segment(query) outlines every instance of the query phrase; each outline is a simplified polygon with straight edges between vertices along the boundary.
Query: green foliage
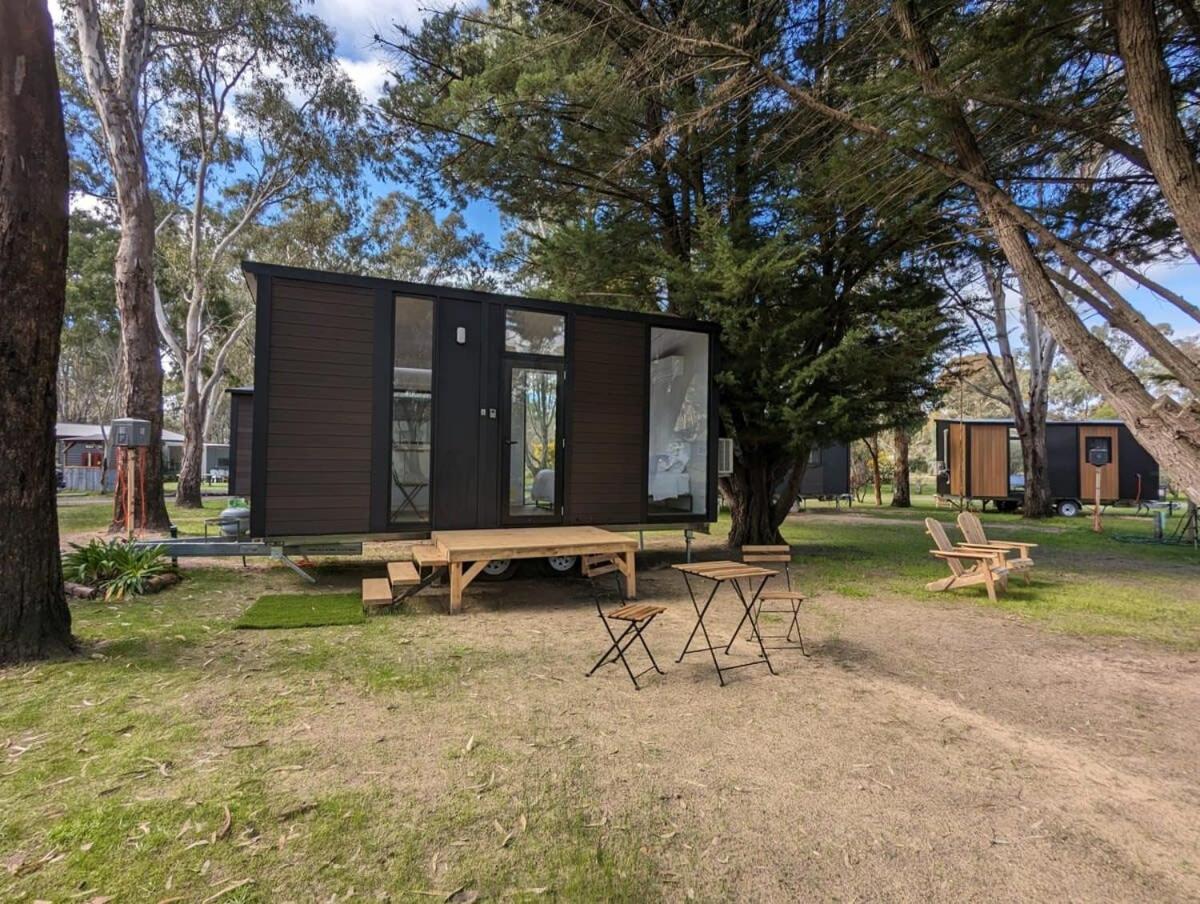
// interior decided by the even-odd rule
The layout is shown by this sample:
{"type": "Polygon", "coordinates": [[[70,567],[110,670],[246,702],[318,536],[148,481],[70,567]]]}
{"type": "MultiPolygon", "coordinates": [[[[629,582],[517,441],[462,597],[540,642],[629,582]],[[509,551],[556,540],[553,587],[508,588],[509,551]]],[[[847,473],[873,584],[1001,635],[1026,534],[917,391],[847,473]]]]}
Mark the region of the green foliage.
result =
{"type": "MultiPolygon", "coordinates": [[[[411,140],[396,149],[395,167],[434,201],[489,197],[515,224],[506,246],[524,291],[578,301],[706,318],[722,325],[721,394],[724,429],[737,443],[737,481],[763,503],[813,444],[868,434],[912,419],[937,393],[929,374],[946,335],[926,258],[940,226],[935,184],[914,177],[914,166],[875,153],[872,173],[859,173],[865,143],[833,128],[787,135],[792,120],[765,82],[740,90],[736,69],[709,67],[687,54],[647,49],[644,33],[592,28],[593,20],[566,5],[494,3],[478,15],[433,14],[415,34],[405,31],[394,45],[397,75],[381,105],[382,117],[411,140]],[[915,184],[919,194],[898,200],[915,184]]],[[[710,27],[716,33],[733,33],[765,59],[793,50],[773,14],[731,3],[655,8],[664,28],[710,27]]]]}
{"type": "Polygon", "coordinates": [[[71,551],[62,556],[65,579],[102,590],[106,600],[113,599],[121,600],[128,596],[144,594],[149,578],[171,571],[171,564],[163,558],[163,547],[138,547],[119,539],[109,540],[94,539],[85,545],[71,544],[71,551]]]}
{"type": "Polygon", "coordinates": [[[59,367],[59,415],[63,420],[79,422],[108,421],[115,414],[113,388],[119,363],[120,324],[117,316],[113,268],[119,237],[117,227],[104,216],[83,210],[71,212],[67,272],[66,304],[59,367]]]}

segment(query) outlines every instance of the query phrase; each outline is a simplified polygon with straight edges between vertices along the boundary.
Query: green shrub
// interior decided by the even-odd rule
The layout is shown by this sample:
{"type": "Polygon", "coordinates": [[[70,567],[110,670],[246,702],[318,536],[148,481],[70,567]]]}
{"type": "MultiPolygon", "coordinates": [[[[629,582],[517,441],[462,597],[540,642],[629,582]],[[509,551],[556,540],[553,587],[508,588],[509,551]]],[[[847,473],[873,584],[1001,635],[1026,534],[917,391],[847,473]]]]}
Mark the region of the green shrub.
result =
{"type": "Polygon", "coordinates": [[[64,575],[67,580],[98,588],[104,592],[105,599],[122,599],[128,595],[139,595],[145,592],[148,579],[171,570],[171,566],[163,557],[163,547],[136,547],[120,539],[108,541],[94,539],[86,545],[71,544],[72,549],[63,558],[64,575]]]}

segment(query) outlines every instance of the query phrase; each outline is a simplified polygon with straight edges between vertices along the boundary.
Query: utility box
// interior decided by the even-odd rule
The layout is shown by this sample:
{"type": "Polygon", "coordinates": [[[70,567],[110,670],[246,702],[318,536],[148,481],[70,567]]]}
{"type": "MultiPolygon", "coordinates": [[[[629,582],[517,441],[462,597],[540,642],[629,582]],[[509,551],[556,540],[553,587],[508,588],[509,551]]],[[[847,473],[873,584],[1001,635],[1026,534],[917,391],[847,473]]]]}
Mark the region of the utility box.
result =
{"type": "Polygon", "coordinates": [[[148,420],[132,418],[120,418],[114,420],[111,425],[111,439],[114,446],[126,448],[150,447],[151,425],[148,420]]]}
{"type": "Polygon", "coordinates": [[[1110,441],[1105,437],[1087,437],[1086,457],[1089,464],[1097,468],[1107,466],[1111,461],[1111,448],[1110,441]]]}

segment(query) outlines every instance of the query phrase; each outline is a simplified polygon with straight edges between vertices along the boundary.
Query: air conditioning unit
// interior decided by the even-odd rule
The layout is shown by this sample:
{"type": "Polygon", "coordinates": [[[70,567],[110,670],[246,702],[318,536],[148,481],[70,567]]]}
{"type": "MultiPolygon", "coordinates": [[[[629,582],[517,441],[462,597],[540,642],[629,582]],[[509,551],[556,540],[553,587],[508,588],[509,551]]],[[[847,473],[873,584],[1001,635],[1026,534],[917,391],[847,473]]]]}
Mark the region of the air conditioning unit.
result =
{"type": "Polygon", "coordinates": [[[717,461],[717,470],[718,476],[728,476],[732,474],[734,469],[734,444],[732,438],[718,438],[717,461]]]}

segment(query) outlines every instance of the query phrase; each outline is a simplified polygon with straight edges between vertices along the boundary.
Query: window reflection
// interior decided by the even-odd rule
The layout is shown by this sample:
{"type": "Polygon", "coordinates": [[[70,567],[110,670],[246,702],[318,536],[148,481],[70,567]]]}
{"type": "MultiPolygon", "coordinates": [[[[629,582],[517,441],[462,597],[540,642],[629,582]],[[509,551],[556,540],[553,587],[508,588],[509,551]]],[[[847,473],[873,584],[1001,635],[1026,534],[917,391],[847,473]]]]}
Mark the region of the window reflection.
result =
{"type": "Polygon", "coordinates": [[[433,317],[434,304],[431,299],[397,297],[395,301],[392,412],[391,493],[391,523],[396,524],[428,522],[430,517],[430,480],[432,393],[433,317]]]}
{"type": "Polygon", "coordinates": [[[650,514],[701,514],[707,512],[709,343],[707,334],[689,331],[653,328],[651,332],[650,379],[650,418],[648,488],[650,514]]]}
{"type": "Polygon", "coordinates": [[[565,337],[565,318],[561,315],[551,314],[513,308],[506,308],[505,350],[509,352],[560,356],[564,355],[565,337]]]}

